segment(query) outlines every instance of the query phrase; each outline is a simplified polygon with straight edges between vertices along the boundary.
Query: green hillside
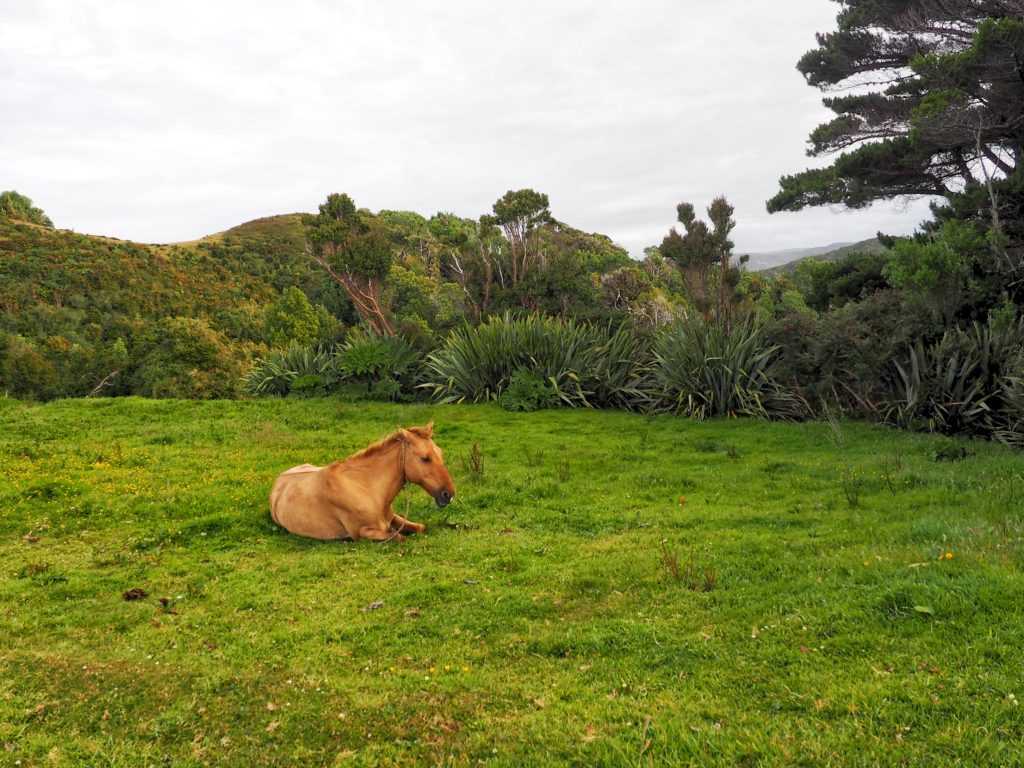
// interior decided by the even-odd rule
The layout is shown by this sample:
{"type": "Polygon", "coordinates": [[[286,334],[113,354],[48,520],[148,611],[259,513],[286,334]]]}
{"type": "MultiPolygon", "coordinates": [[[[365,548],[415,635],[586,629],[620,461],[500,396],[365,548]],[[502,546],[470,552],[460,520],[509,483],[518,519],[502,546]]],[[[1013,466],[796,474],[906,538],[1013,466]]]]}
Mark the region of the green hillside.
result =
{"type": "Polygon", "coordinates": [[[40,398],[87,395],[106,379],[103,394],[122,393],[204,395],[203,376],[193,376],[197,387],[170,387],[136,375],[162,346],[200,345],[181,361],[182,371],[218,369],[225,375],[205,394],[230,395],[234,387],[225,377],[236,378],[248,360],[263,348],[264,313],[286,286],[297,285],[314,296],[330,296],[331,287],[323,275],[312,268],[301,246],[302,232],[298,214],[262,219],[188,244],[148,245],[76,233],[0,217],[0,350],[4,357],[3,382],[5,389],[40,398]]]}
{"type": "MultiPolygon", "coordinates": [[[[0,214],[0,392],[39,399],[93,394],[204,398],[237,396],[244,372],[256,357],[291,343],[333,345],[361,321],[347,292],[308,252],[302,213],[264,217],[191,242],[151,245],[54,229],[45,216],[31,216],[0,214]]],[[[505,245],[499,235],[483,245],[476,222],[440,213],[431,220],[410,211],[355,211],[359,227],[386,251],[387,277],[381,298],[401,336],[425,348],[471,315],[469,292],[450,272],[455,254],[461,254],[466,276],[485,247],[497,255],[505,245]]],[[[553,221],[542,236],[547,269],[514,291],[488,287],[487,312],[527,305],[549,313],[600,316],[599,275],[629,265],[629,255],[603,235],[589,234],[553,221]]]]}
{"type": "Polygon", "coordinates": [[[225,231],[204,237],[194,243],[234,243],[260,246],[271,243],[302,252],[304,245],[302,222],[303,213],[291,213],[260,218],[233,227],[225,231]]]}
{"type": "Polygon", "coordinates": [[[771,275],[795,272],[799,264],[812,258],[819,261],[832,262],[842,261],[852,254],[878,254],[883,253],[888,249],[878,238],[874,237],[829,250],[823,253],[798,258],[768,269],[762,270],[766,274],[771,275]]]}

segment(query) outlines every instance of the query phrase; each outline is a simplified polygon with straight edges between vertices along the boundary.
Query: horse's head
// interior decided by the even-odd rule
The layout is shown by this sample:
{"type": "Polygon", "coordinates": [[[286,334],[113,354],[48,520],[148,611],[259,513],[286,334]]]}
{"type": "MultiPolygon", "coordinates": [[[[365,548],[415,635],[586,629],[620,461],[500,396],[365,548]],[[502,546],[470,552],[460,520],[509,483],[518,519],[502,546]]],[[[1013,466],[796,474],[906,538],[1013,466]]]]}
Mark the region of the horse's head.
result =
{"type": "Polygon", "coordinates": [[[424,427],[415,427],[408,429],[399,429],[399,433],[405,444],[404,455],[404,473],[407,480],[419,485],[432,496],[439,507],[445,507],[451,502],[455,494],[454,484],[444,464],[442,450],[433,442],[433,421],[424,427]]]}

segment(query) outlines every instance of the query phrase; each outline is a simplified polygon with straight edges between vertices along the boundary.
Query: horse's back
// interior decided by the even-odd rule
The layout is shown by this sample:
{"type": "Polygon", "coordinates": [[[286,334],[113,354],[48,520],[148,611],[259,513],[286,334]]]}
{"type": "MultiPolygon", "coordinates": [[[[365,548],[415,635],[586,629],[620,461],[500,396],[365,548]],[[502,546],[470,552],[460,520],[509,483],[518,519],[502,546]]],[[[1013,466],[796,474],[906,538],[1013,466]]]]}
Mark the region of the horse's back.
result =
{"type": "Polygon", "coordinates": [[[291,468],[281,473],[276,479],[271,489],[270,498],[271,515],[275,522],[284,525],[279,516],[282,507],[288,497],[293,495],[299,484],[297,480],[304,479],[311,473],[316,472],[323,468],[310,464],[303,464],[291,468]]]}
{"type": "Polygon", "coordinates": [[[322,467],[309,464],[303,464],[289,469],[279,475],[272,487],[269,500],[271,516],[275,523],[298,535],[327,540],[349,537],[348,531],[323,500],[322,488],[326,481],[322,467]]]}
{"type": "Polygon", "coordinates": [[[295,474],[307,473],[323,469],[323,467],[317,466],[310,464],[303,464],[291,468],[282,473],[281,476],[295,474]]]}

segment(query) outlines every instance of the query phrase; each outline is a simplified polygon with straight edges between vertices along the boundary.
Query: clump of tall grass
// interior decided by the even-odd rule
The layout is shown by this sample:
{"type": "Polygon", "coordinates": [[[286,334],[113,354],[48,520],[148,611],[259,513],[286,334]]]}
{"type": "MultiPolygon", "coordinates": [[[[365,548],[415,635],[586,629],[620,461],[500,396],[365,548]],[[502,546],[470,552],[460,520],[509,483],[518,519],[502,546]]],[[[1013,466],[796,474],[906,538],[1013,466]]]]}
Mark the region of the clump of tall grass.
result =
{"type": "Polygon", "coordinates": [[[286,395],[294,391],[309,391],[318,387],[327,388],[336,378],[337,372],[332,353],[323,348],[293,344],[286,349],[273,351],[255,362],[243,379],[243,392],[252,395],[286,395]]]}
{"type": "Polygon", "coordinates": [[[243,381],[243,392],[252,395],[306,395],[341,394],[356,398],[383,400],[411,399],[415,395],[420,373],[420,354],[412,345],[402,339],[378,337],[365,331],[357,330],[350,333],[346,340],[332,350],[298,345],[272,352],[255,362],[243,381]]]}
{"type": "Polygon", "coordinates": [[[989,437],[1008,444],[1024,445],[1024,317],[993,320],[986,324],[974,322],[969,328],[951,329],[930,346],[919,341],[909,347],[905,359],[892,362],[895,370],[894,397],[885,415],[887,420],[900,426],[945,434],[963,434],[989,437]]]}
{"type": "Polygon", "coordinates": [[[766,418],[783,418],[796,416],[796,402],[773,377],[771,365],[778,348],[764,344],[759,326],[752,317],[731,326],[715,320],[706,323],[694,318],[681,321],[661,334],[654,345],[652,373],[659,405],[682,415],[703,419],[712,417],[745,415],[766,418]]]}
{"type": "MultiPolygon", "coordinates": [[[[627,326],[595,325],[570,319],[563,321],[534,314],[522,316],[506,314],[490,318],[476,327],[466,326],[452,332],[441,347],[427,356],[425,365],[427,372],[425,385],[440,402],[470,402],[497,401],[512,384],[523,379],[523,371],[529,371],[533,380],[543,382],[552,403],[575,407],[609,407],[638,410],[647,403],[649,356],[648,347],[637,333],[627,326]]],[[[547,398],[536,395],[535,400],[543,403],[547,398]]]]}

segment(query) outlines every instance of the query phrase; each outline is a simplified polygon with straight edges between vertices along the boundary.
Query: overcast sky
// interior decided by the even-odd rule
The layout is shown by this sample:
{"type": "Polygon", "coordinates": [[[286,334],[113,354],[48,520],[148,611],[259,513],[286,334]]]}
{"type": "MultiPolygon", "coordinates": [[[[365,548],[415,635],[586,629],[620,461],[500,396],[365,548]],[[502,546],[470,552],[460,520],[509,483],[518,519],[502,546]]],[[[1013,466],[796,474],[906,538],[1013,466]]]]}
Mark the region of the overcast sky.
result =
{"type": "Polygon", "coordinates": [[[476,218],[507,190],[530,187],[549,194],[553,216],[577,228],[606,233],[638,257],[675,223],[675,205],[685,199],[703,211],[714,196],[724,193],[735,206],[737,252],[767,251],[909,232],[928,215],[925,203],[883,203],[862,212],[821,209],[769,216],[764,208],[780,177],[815,163],[804,155],[807,133],[830,115],[794,67],[799,56],[814,45],[814,32],[834,29],[836,4],[827,0],[681,2],[677,0],[583,0],[306,1],[300,2],[0,0],[0,187],[26,194],[62,228],[147,242],[192,240],[265,215],[314,210],[330,192],[348,192],[360,207],[413,210],[427,216],[441,210],[476,218]]]}

